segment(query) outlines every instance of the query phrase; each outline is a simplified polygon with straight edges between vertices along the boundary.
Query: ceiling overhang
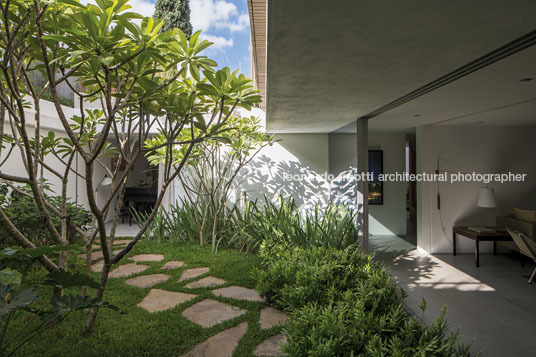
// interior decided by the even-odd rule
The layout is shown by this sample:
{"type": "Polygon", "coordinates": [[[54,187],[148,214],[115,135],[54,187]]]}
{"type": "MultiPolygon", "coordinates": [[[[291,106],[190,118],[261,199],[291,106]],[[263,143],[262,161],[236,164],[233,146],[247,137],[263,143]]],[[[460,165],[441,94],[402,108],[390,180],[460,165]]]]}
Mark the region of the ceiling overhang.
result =
{"type": "MultiPolygon", "coordinates": [[[[380,1],[340,0],[332,4],[317,0],[305,2],[268,0],[266,49],[266,101],[267,129],[272,132],[331,132],[360,117],[366,116],[437,79],[514,40],[531,32],[535,27],[536,2],[528,0],[505,1],[501,0],[473,1],[416,0],[410,1],[388,0],[380,1]]],[[[255,6],[262,10],[264,0],[250,0],[253,20],[257,21],[255,6]]],[[[395,109],[390,109],[371,119],[371,125],[395,109]]],[[[252,31],[252,41],[259,45],[262,39],[252,31]]],[[[258,85],[262,66],[257,63],[258,85]]],[[[252,47],[254,58],[256,49],[252,47]]]]}
{"type": "MultiPolygon", "coordinates": [[[[264,100],[266,97],[266,34],[267,28],[266,24],[267,12],[266,0],[248,0],[248,6],[250,22],[251,42],[251,49],[250,53],[251,59],[251,74],[254,85],[260,92],[260,93],[264,100]]],[[[260,105],[261,109],[265,109],[265,100],[260,105]]]]}

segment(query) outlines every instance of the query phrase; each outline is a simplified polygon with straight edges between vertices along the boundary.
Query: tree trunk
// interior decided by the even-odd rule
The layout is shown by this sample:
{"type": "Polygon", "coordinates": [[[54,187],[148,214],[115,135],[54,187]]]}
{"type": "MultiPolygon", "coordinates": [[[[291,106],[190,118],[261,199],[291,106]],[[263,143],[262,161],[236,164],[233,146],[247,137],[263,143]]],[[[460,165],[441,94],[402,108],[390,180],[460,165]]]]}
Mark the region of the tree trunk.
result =
{"type": "MultiPolygon", "coordinates": [[[[87,337],[91,332],[94,326],[98,313],[98,308],[92,308],[89,313],[86,322],[85,326],[81,333],[81,337],[87,337]]],[[[97,289],[96,298],[98,302],[102,301],[104,293],[104,287],[108,278],[110,268],[111,267],[104,263],[100,277],[99,282],[102,288],[97,289]]]]}
{"type": "Polygon", "coordinates": [[[214,253],[215,251],[216,241],[217,227],[220,210],[218,209],[215,215],[213,223],[212,232],[212,252],[214,253]]]}
{"type": "MultiPolygon", "coordinates": [[[[85,271],[86,276],[90,276],[91,272],[91,267],[92,261],[91,263],[92,247],[92,240],[88,240],[88,241],[85,245],[86,252],[85,271]]],[[[82,294],[83,296],[87,296],[88,292],[88,287],[87,285],[82,287],[82,294]]]]}

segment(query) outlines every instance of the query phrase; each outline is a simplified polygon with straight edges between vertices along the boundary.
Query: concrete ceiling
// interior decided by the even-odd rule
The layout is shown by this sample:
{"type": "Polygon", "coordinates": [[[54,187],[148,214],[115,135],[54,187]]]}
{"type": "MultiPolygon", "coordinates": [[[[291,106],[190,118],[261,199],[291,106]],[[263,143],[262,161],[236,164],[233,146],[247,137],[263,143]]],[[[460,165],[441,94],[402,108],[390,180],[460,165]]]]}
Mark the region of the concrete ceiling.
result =
{"type": "MultiPolygon", "coordinates": [[[[330,132],[342,127],[358,117],[365,115],[483,55],[535,29],[536,0],[474,0],[470,1],[420,0],[403,1],[397,0],[372,1],[358,0],[341,0],[331,3],[319,0],[295,1],[268,0],[267,105],[267,129],[271,132],[330,132]]],[[[487,109],[494,105],[527,99],[521,86],[534,86],[534,82],[517,82],[522,78],[534,75],[534,53],[526,49],[515,57],[526,52],[530,59],[521,61],[529,66],[499,80],[511,84],[493,95],[512,94],[507,100],[497,102],[496,97],[484,99],[478,85],[472,83],[474,96],[459,104],[459,111],[447,111],[439,119],[450,119],[487,109]],[[491,105],[486,107],[475,103],[486,99],[491,105]],[[516,98],[510,89],[524,94],[516,98]]],[[[396,126],[401,114],[394,111],[405,109],[417,125],[422,125],[431,111],[436,110],[437,103],[449,104],[449,100],[438,98],[411,108],[410,104],[456,84],[455,82],[370,120],[370,129],[386,130],[388,126],[396,126]]],[[[488,68],[484,68],[458,81],[467,80],[488,68]]],[[[492,87],[488,80],[479,84],[481,88],[492,87]]],[[[525,105],[519,104],[515,110],[525,111],[533,109],[520,109],[525,105]]],[[[489,67],[499,65],[509,59],[505,59],[489,67]]],[[[444,123],[459,124],[456,119],[444,123]]],[[[402,129],[410,124],[402,124],[397,129],[402,129]]],[[[470,120],[478,121],[475,113],[470,120]]],[[[457,94],[456,88],[450,94],[457,94]]]]}
{"type": "MultiPolygon", "coordinates": [[[[426,94],[369,120],[369,130],[386,131],[400,131],[423,125],[517,125],[532,126],[536,125],[536,45],[511,56],[426,94]],[[522,80],[534,78],[530,81],[522,80]]],[[[356,133],[355,121],[335,131],[339,133],[356,133]]]]}

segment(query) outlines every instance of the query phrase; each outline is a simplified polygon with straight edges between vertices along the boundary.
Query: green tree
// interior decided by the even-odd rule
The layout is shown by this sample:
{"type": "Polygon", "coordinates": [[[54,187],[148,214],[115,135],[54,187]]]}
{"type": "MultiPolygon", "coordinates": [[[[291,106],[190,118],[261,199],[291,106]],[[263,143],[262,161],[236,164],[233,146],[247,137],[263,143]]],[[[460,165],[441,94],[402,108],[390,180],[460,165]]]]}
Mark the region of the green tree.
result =
{"type": "Polygon", "coordinates": [[[163,20],[163,25],[161,31],[168,31],[177,28],[181,29],[189,38],[192,33],[192,26],[190,20],[190,13],[189,0],[157,0],[155,8],[155,12],[153,16],[163,20]]]}
{"type": "MultiPolygon", "coordinates": [[[[212,43],[199,40],[199,31],[188,39],[180,29],[160,33],[162,22],[129,11],[128,0],[99,0],[96,5],[83,5],[74,0],[20,0],[0,2],[0,149],[0,180],[13,190],[32,198],[51,241],[60,244],[67,244],[69,229],[74,229],[84,240],[88,257],[94,240],[99,241],[104,260],[104,264],[95,296],[98,303],[102,300],[110,271],[139,241],[155,216],[167,189],[179,174],[195,146],[209,138],[218,136],[236,108],[250,108],[262,99],[252,88],[250,80],[227,69],[215,71],[216,63],[201,54],[212,43]],[[152,163],[161,167],[161,183],[154,209],[130,244],[115,254],[112,248],[124,193],[131,169],[139,156],[156,156],[152,163]],[[82,180],[94,226],[86,233],[70,219],[67,189],[75,179],[82,180]],[[50,91],[55,116],[66,136],[57,136],[41,125],[42,96],[46,89],[50,91]],[[57,85],[76,77],[84,91],[69,86],[78,95],[79,105],[74,110],[61,105],[57,85]],[[60,202],[52,202],[45,192],[39,175],[43,171],[57,178],[56,192],[61,194],[60,202]],[[101,166],[112,181],[105,199],[97,200],[97,170],[101,166]],[[25,174],[10,174],[6,163],[11,156],[20,160],[25,174]],[[31,71],[40,71],[46,81],[44,88],[35,88],[30,79],[31,71]],[[116,157],[118,164],[111,168],[102,161],[111,156],[116,157]],[[108,216],[113,217],[112,226],[108,232],[105,222],[108,216]],[[20,183],[29,186],[29,191],[19,190],[20,183]],[[51,162],[62,163],[61,167],[49,165],[51,162]],[[110,140],[115,140],[117,147],[111,147],[110,140]],[[60,218],[60,228],[53,223],[60,218]]],[[[4,207],[0,204],[0,223],[22,248],[36,248],[28,236],[16,226],[4,207]]],[[[57,260],[43,254],[36,259],[50,272],[64,271],[67,267],[66,252],[62,252],[57,260]]],[[[88,316],[85,333],[89,332],[94,324],[98,309],[93,309],[88,316]]]]}
{"type": "Polygon", "coordinates": [[[273,135],[268,135],[263,132],[259,120],[255,117],[243,117],[239,115],[234,115],[222,126],[222,130],[217,138],[211,138],[196,146],[189,157],[184,170],[178,177],[185,191],[186,199],[194,208],[195,220],[199,230],[199,242],[202,247],[205,243],[205,229],[211,229],[212,248],[215,252],[218,230],[218,223],[226,213],[224,208],[236,205],[236,202],[230,202],[230,193],[237,190],[243,179],[240,175],[242,171],[261,151],[264,147],[274,144],[273,135]]]}

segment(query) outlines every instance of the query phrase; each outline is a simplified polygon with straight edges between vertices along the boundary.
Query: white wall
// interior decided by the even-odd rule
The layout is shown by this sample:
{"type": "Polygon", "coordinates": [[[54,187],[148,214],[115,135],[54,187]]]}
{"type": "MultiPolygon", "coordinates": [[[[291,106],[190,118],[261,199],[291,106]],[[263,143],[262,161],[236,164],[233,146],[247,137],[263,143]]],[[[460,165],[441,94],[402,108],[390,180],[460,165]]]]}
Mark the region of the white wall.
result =
{"type": "MultiPolygon", "coordinates": [[[[477,208],[476,204],[479,188],[484,185],[478,182],[436,183],[418,183],[418,246],[432,253],[452,253],[452,227],[459,225],[494,225],[496,216],[512,213],[513,207],[536,209],[536,166],[533,161],[536,150],[536,127],[508,127],[504,126],[486,127],[462,126],[430,126],[417,128],[417,172],[435,173],[438,156],[453,162],[440,161],[440,170],[460,172],[499,173],[527,173],[526,182],[496,183],[489,185],[495,189],[497,199],[499,204],[499,208],[477,208]],[[437,210],[437,195],[439,189],[441,197],[441,209],[437,210]]],[[[457,238],[459,252],[474,253],[474,242],[467,239],[457,238]]],[[[491,251],[491,243],[481,243],[482,252],[491,251]]]]}
{"type": "MultiPolygon", "coordinates": [[[[369,230],[371,234],[380,235],[406,235],[406,205],[405,200],[406,184],[402,182],[384,182],[384,205],[369,205],[369,230]]],[[[376,149],[383,150],[383,170],[385,174],[405,171],[405,134],[401,132],[370,132],[369,137],[369,149],[376,149]]],[[[330,173],[337,175],[356,167],[357,149],[357,139],[356,134],[330,134],[330,173]]]]}
{"type": "Polygon", "coordinates": [[[329,184],[326,179],[329,168],[328,134],[277,134],[274,139],[278,141],[273,146],[265,147],[246,169],[242,176],[242,188],[247,194],[250,199],[262,199],[264,194],[275,199],[280,194],[286,197],[292,196],[298,205],[311,206],[317,203],[326,203],[329,199],[329,184]],[[288,175],[296,176],[290,179],[288,175]]]}
{"type": "MultiPolygon", "coordinates": [[[[53,103],[45,100],[41,100],[40,105],[41,135],[46,136],[50,130],[54,133],[57,138],[67,136],[59,119],[53,103]]],[[[86,181],[72,173],[69,176],[69,182],[67,188],[67,195],[71,200],[89,209],[86,191],[86,181]]],[[[27,173],[22,161],[21,154],[16,147],[0,169],[4,173],[17,176],[28,177],[27,173]]],[[[98,205],[103,205],[107,197],[109,186],[98,186],[107,172],[99,164],[95,164],[93,175],[93,186],[97,193],[96,199],[98,205]]],[[[43,168],[43,177],[48,181],[52,191],[48,194],[55,195],[61,195],[61,181],[58,177],[47,170],[43,168]]],[[[62,175],[65,169],[65,165],[57,159],[51,153],[45,157],[45,163],[62,175]]],[[[35,114],[31,100],[30,105],[25,112],[27,123],[28,133],[33,134],[35,114]]],[[[78,160],[74,160],[72,168],[85,175],[85,168],[83,160],[79,157],[78,160]]],[[[62,107],[67,119],[79,114],[79,109],[63,106],[62,107]]],[[[11,134],[11,129],[7,117],[4,127],[5,134],[11,134]]],[[[8,150],[4,149],[0,158],[0,163],[6,157],[8,150]]],[[[110,165],[110,158],[102,158],[102,162],[106,165],[110,165]]],[[[112,216],[110,211],[108,219],[112,216]]]]}

